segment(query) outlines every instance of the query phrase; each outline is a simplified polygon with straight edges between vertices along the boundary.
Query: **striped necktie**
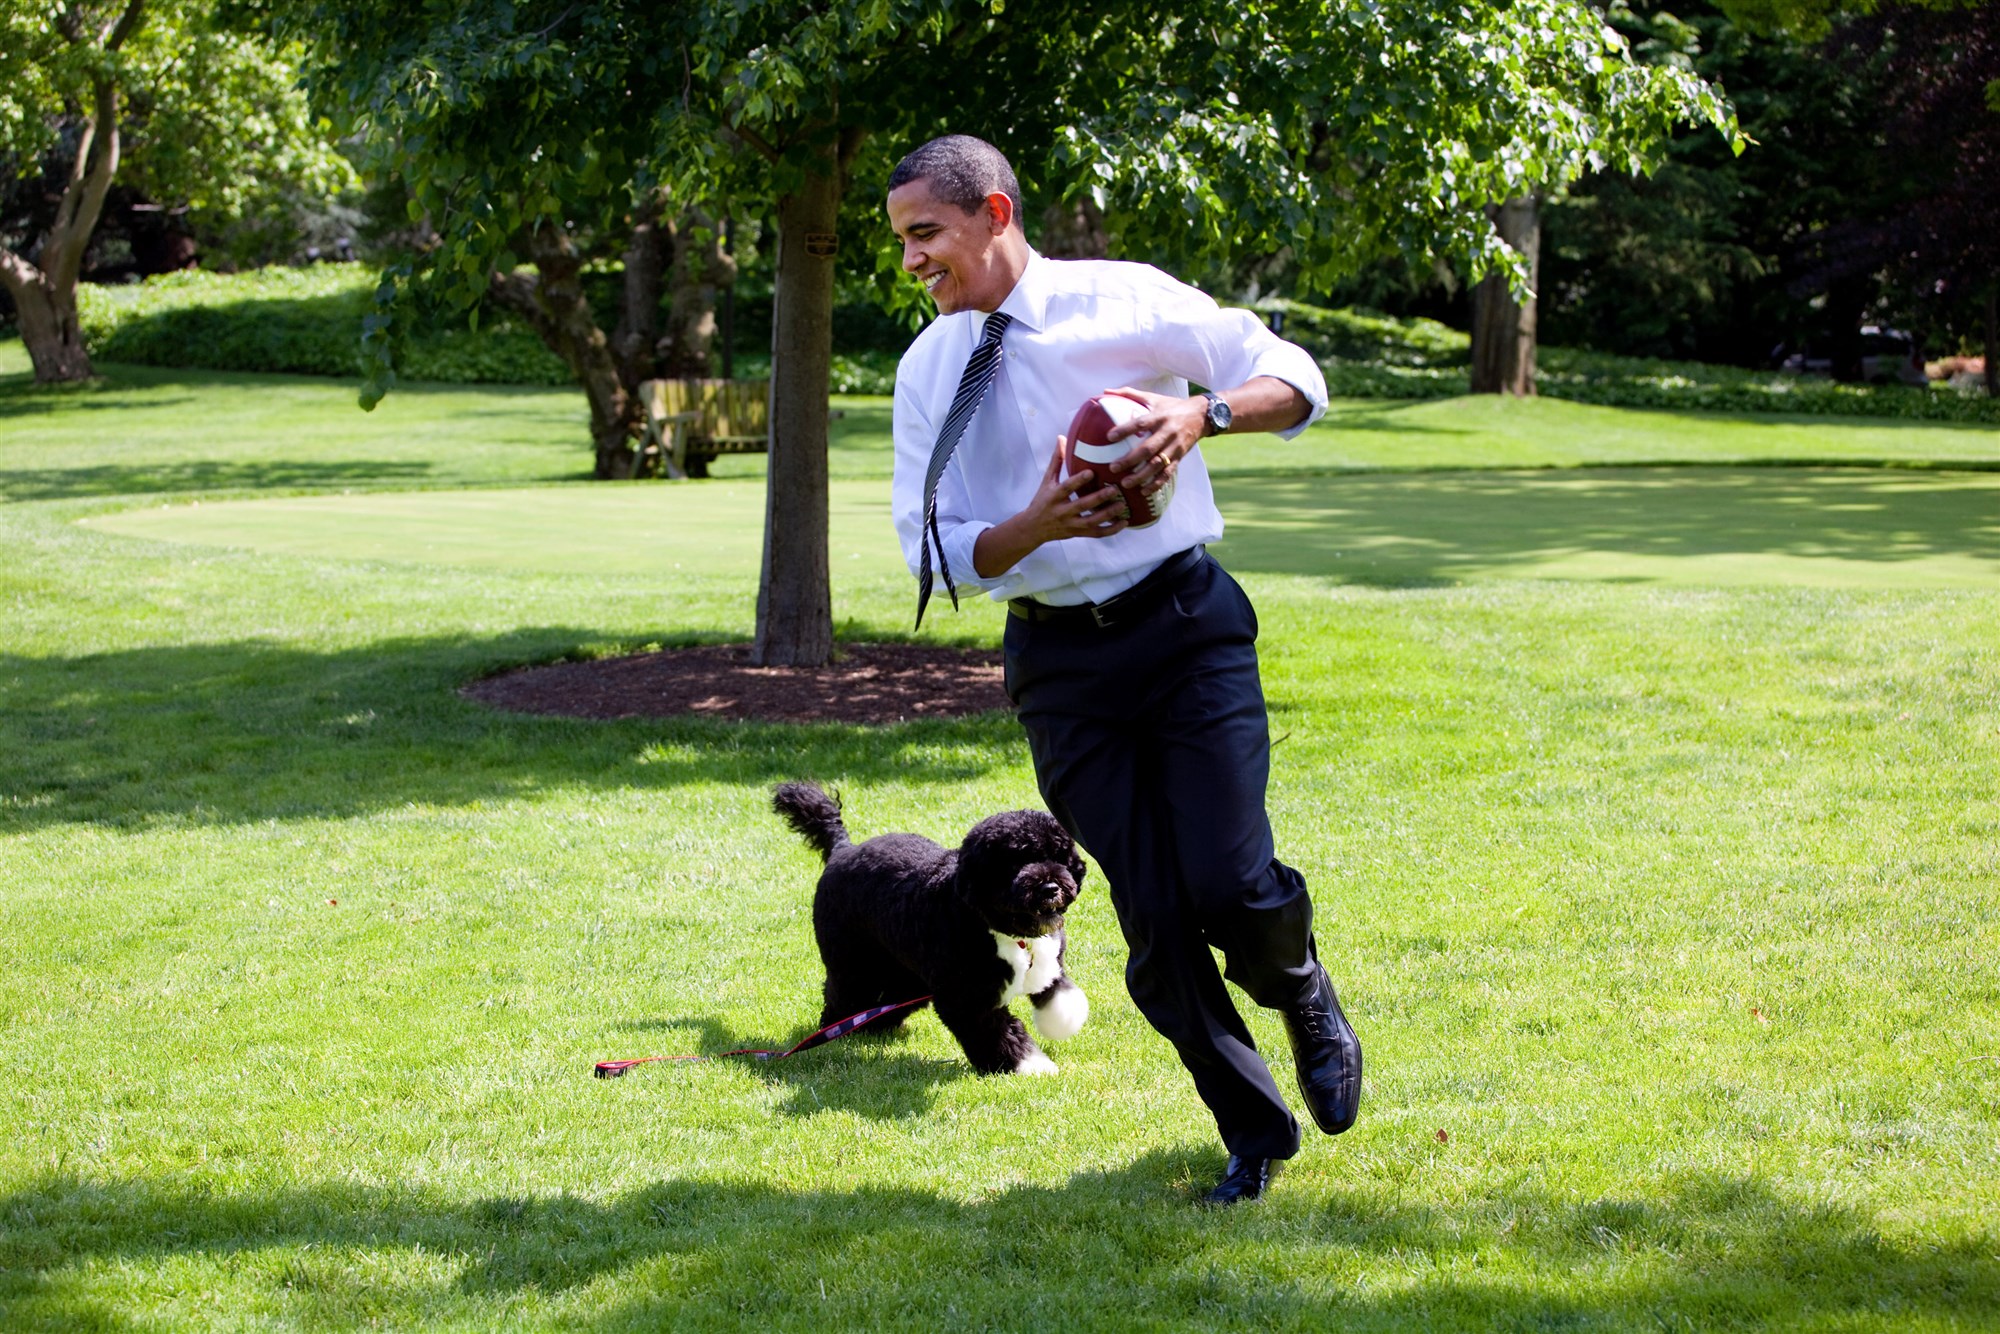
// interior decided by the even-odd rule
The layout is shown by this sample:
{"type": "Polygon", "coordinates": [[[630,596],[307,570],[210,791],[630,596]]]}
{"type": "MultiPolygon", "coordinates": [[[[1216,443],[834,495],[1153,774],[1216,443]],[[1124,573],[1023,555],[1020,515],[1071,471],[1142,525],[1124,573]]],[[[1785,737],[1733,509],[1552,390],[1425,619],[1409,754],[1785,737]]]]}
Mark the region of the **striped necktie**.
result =
{"type": "Polygon", "coordinates": [[[982,337],[967,363],[927,467],[924,491],[924,528],[916,625],[919,629],[932,589],[931,550],[935,544],[940,569],[956,610],[958,603],[936,523],[936,496],[940,478],[976,410],[990,389],[999,368],[1001,336],[1014,317],[998,312],[988,315],[982,337]]]}

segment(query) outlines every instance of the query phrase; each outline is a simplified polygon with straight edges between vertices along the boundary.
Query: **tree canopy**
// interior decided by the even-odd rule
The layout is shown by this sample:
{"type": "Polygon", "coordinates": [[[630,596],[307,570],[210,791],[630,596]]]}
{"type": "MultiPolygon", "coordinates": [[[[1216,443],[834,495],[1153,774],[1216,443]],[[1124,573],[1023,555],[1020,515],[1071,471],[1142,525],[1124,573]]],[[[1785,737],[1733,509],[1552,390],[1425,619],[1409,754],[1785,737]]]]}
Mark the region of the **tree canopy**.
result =
{"type": "Polygon", "coordinates": [[[1563,341],[1614,351],[1762,365],[1775,346],[1815,348],[1847,376],[1861,374],[1859,329],[1866,322],[1904,326],[1936,353],[1982,338],[1999,270],[1992,260],[1992,219],[2000,215],[2000,122],[1987,91],[2000,76],[2000,5],[1889,5],[1864,15],[1819,11],[1814,35],[1744,23],[1734,11],[1698,1],[1690,4],[1639,3],[1612,12],[1642,60],[1680,64],[1729,87],[1755,148],[1735,159],[1710,136],[1682,135],[1673,143],[1666,164],[1650,178],[1606,173],[1585,182],[1551,209],[1548,326],[1563,341]]]}
{"type": "Polygon", "coordinates": [[[215,233],[253,233],[278,227],[295,201],[333,196],[356,181],[325,129],[310,116],[283,54],[218,20],[214,0],[62,0],[0,0],[0,180],[14,184],[0,207],[0,280],[14,299],[39,378],[67,380],[91,372],[75,328],[74,289],[113,180],[144,197],[187,210],[194,225],[215,233]]]}
{"type": "MultiPolygon", "coordinates": [[[[1470,273],[1514,262],[1486,219],[1483,206],[1603,168],[1646,170],[1681,124],[1708,123],[1736,144],[1727,103],[1691,69],[1632,62],[1627,40],[1587,6],[1560,0],[1389,7],[1344,0],[1317,3],[1081,6],[1021,0],[1005,7],[940,0],[885,0],[824,10],[773,0],[668,6],[467,0],[414,5],[309,3],[286,10],[317,58],[307,71],[324,107],[360,136],[368,164],[409,184],[412,214],[430,217],[441,239],[425,278],[431,289],[470,309],[484,293],[489,270],[508,267],[522,226],[550,218],[574,227],[611,219],[656,187],[716,210],[765,212],[797,182],[815,147],[848,135],[856,179],[877,186],[900,151],[947,127],[978,131],[1008,150],[1027,184],[1047,199],[1089,197],[1104,210],[1119,252],[1204,271],[1247,251],[1286,251],[1304,283],[1326,281],[1392,254],[1448,258],[1470,273]]],[[[842,234],[842,261],[895,265],[885,228],[858,237],[851,225],[842,234]]],[[[885,280],[877,288],[887,304],[916,304],[915,287],[885,280]]],[[[876,212],[880,190],[862,190],[857,224],[876,212]]]]}
{"type": "Polygon", "coordinates": [[[1502,264],[1524,281],[1521,260],[1495,239],[1484,209],[1527,188],[1563,183],[1598,165],[1649,166],[1676,125],[1693,119],[1733,134],[1730,112],[1718,93],[1685,69],[1634,64],[1622,38],[1577,0],[1460,0],[1441,6],[1384,6],[1369,0],[1125,0],[1088,7],[1065,0],[873,0],[825,7],[784,0],[697,0],[669,6],[614,0],[588,6],[535,0],[267,0],[280,32],[308,46],[307,78],[322,108],[360,138],[375,169],[398,174],[440,240],[417,266],[387,274],[368,336],[375,353],[371,400],[393,380],[396,318],[407,279],[467,310],[524,256],[522,237],[568,235],[630,213],[661,193],[678,203],[776,218],[770,513],[758,643],[789,661],[822,660],[831,649],[830,602],[824,592],[826,366],[835,263],[873,269],[883,301],[909,309],[922,298],[903,280],[879,209],[888,167],[903,150],[947,129],[979,133],[1009,152],[1026,184],[1046,200],[1093,201],[1123,254],[1198,272],[1244,252],[1286,253],[1306,277],[1340,274],[1390,254],[1454,256],[1472,271],[1502,264]],[[794,628],[766,635],[767,610],[794,628]]]}

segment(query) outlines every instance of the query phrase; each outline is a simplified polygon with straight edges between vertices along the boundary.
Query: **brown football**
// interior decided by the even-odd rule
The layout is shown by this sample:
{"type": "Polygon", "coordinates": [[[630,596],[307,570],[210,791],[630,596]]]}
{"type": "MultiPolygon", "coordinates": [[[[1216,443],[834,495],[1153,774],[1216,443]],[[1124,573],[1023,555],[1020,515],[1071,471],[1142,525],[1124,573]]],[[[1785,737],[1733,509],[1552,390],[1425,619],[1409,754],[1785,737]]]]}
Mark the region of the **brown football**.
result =
{"type": "MultiPolygon", "coordinates": [[[[1062,469],[1066,477],[1088,469],[1098,485],[1117,485],[1117,478],[1106,465],[1126,455],[1144,438],[1142,434],[1107,443],[1107,435],[1114,427],[1147,411],[1145,403],[1123,395],[1109,393],[1091,398],[1080,407],[1069,426],[1062,469]]],[[[1171,478],[1149,498],[1136,488],[1122,490],[1130,510],[1130,528],[1146,528],[1159,521],[1170,503],[1175,485],[1171,478]]]]}

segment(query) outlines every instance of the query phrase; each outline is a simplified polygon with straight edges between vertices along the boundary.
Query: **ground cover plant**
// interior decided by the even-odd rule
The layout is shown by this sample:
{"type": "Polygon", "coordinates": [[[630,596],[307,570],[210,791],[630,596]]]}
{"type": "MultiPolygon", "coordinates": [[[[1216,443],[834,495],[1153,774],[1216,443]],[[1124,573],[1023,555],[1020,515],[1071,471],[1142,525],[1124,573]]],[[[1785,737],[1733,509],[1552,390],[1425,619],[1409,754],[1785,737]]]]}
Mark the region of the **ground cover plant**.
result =
{"type": "MultiPolygon", "coordinates": [[[[757,463],[709,483],[582,484],[573,394],[448,388],[353,412],[350,383],[110,367],[104,386],[33,391],[17,344],[0,349],[0,1063],[0,1328],[733,1328],[1973,1329],[2000,1326],[2000,1019],[2000,644],[2000,511],[1991,428],[1628,412],[1560,403],[1347,404],[1296,445],[1233,440],[1214,449],[1240,568],[1263,613],[1280,844],[1316,884],[1320,943],[1369,1047],[1362,1122],[1339,1141],[1314,1138],[1266,1202],[1216,1216],[1189,1207],[1222,1162],[1180,1068],[1123,997],[1117,924],[1094,875],[1071,915],[1071,968],[1095,1010],[1049,1080],[972,1078],[936,1020],[772,1065],[724,1061],[591,1079],[593,1059],[784,1042],[813,1016],[809,854],[767,811],[770,784],[805,775],[841,788],[857,835],[905,827],[949,839],[981,814],[1034,800],[1025,746],[1004,714],[886,728],[524,719],[481,710],[455,687],[504,664],[748,636],[756,545],[723,540],[757,463]]],[[[835,602],[846,640],[906,638],[910,582],[857,509],[835,602]]],[[[882,403],[848,400],[836,445],[837,496],[862,507],[887,476],[882,403]]],[[[922,638],[990,644],[1000,618],[975,604],[922,638]]],[[[1257,1012],[1251,1026],[1288,1079],[1279,1025],[1257,1012]]]]}

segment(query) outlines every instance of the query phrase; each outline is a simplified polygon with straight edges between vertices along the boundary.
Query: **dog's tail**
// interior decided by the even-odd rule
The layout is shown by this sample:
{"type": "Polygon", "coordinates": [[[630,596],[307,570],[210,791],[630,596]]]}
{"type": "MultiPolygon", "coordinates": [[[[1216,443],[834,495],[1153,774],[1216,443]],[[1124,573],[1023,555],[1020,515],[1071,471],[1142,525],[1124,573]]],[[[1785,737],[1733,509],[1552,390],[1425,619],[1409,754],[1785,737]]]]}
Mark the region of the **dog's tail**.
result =
{"type": "Polygon", "coordinates": [[[835,851],[849,844],[849,838],[841,817],[841,807],[837,798],[829,795],[815,784],[804,782],[788,782],[775,787],[772,798],[773,808],[825,859],[830,859],[835,851]]]}

